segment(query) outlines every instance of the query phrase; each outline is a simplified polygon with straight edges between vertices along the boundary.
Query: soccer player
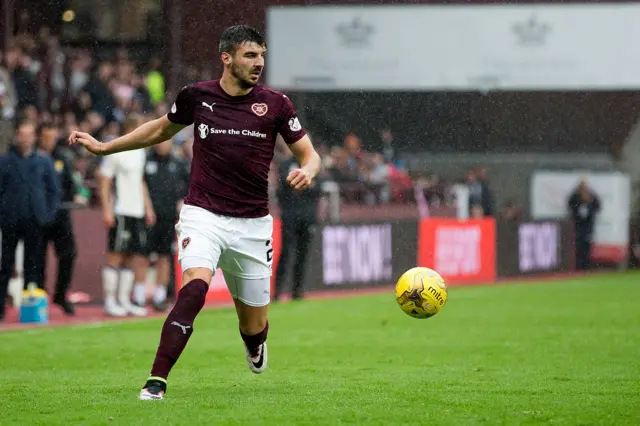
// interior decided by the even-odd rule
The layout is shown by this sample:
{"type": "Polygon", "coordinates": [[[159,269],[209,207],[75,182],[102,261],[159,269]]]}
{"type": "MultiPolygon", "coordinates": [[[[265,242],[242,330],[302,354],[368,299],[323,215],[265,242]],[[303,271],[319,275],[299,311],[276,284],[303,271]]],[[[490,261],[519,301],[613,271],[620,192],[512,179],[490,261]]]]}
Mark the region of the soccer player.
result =
{"type": "Polygon", "coordinates": [[[219,49],[224,68],[221,79],[189,85],[181,90],[167,115],[142,125],[128,134],[103,145],[86,133],[72,132],[69,143],[80,143],[93,153],[101,155],[147,147],[169,139],[186,126],[194,124],[194,150],[189,191],[177,225],[179,244],[178,250],[185,286],[180,290],[176,303],[165,320],[151,373],[138,396],[144,400],[163,399],[167,386],[167,377],[186,345],[193,331],[194,319],[202,308],[214,271],[220,267],[235,303],[247,363],[253,373],[262,373],[267,365],[267,308],[270,301],[270,282],[273,252],[272,245],[273,220],[268,211],[268,176],[277,134],[281,135],[301,166],[289,172],[287,183],[296,190],[307,189],[320,168],[320,158],[302,127],[290,100],[283,94],[258,84],[265,63],[266,41],[258,31],[248,26],[232,26],[222,33],[219,49]]]}
{"type": "MultiPolygon", "coordinates": [[[[148,313],[145,308],[134,305],[130,300],[135,281],[141,282],[146,272],[146,225],[154,225],[155,216],[144,179],[144,168],[146,156],[144,149],[130,152],[122,152],[104,159],[100,166],[100,196],[103,209],[104,221],[108,229],[108,249],[105,266],[102,271],[105,300],[105,314],[112,316],[125,316],[129,314],[136,316],[144,316],[148,313]],[[115,203],[112,199],[112,183],[115,178],[115,203]]],[[[125,134],[136,128],[141,122],[141,117],[135,113],[127,117],[124,127],[125,134]]]]}

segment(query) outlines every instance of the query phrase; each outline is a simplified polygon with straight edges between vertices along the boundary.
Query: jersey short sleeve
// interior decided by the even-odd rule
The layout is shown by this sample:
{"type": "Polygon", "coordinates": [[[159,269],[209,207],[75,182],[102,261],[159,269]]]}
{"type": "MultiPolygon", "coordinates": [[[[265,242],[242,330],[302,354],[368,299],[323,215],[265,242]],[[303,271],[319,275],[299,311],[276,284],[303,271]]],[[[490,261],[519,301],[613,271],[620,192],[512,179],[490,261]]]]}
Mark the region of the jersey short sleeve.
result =
{"type": "Polygon", "coordinates": [[[280,112],[280,116],[278,122],[278,132],[287,144],[292,144],[300,140],[306,133],[302,127],[298,118],[294,107],[291,101],[286,96],[282,95],[282,104],[280,112]]]}
{"type": "Polygon", "coordinates": [[[113,179],[117,171],[118,161],[118,157],[111,155],[109,156],[104,156],[100,164],[99,171],[102,176],[113,179]]]}
{"type": "Polygon", "coordinates": [[[179,124],[187,126],[193,124],[193,107],[194,103],[193,96],[193,90],[191,86],[185,86],[179,92],[167,116],[170,121],[176,124],[179,124]]]}

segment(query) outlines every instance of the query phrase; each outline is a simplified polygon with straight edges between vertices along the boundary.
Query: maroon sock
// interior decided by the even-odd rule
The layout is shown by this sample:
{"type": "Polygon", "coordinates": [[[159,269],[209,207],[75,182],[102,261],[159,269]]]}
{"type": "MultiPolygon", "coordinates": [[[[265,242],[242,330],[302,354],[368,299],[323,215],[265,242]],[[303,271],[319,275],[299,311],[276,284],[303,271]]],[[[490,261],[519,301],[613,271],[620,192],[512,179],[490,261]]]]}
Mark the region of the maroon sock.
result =
{"type": "Polygon", "coordinates": [[[252,356],[256,355],[259,348],[267,339],[269,324],[267,320],[265,327],[262,331],[257,334],[253,335],[247,335],[240,331],[241,336],[246,345],[249,352],[252,356]]]}
{"type": "Polygon", "coordinates": [[[162,328],[160,341],[153,366],[151,372],[151,376],[156,377],[167,378],[172,368],[178,359],[185,347],[193,331],[193,323],[197,315],[203,307],[208,289],[207,283],[199,279],[191,281],[180,290],[175,305],[168,315],[162,328]]]}

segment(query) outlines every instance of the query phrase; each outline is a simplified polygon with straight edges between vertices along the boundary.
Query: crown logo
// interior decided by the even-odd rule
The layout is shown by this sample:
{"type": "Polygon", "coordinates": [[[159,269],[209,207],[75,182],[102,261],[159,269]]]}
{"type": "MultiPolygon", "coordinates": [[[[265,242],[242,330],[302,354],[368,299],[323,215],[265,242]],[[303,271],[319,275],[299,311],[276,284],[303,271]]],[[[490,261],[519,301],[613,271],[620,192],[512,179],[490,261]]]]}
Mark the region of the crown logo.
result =
{"type": "Polygon", "coordinates": [[[337,26],[336,30],[342,41],[345,46],[351,48],[361,48],[369,45],[370,41],[370,37],[374,30],[372,25],[364,23],[360,18],[356,17],[348,23],[344,23],[337,26]]]}
{"type": "Polygon", "coordinates": [[[532,15],[528,20],[514,24],[512,30],[516,36],[518,44],[523,46],[534,47],[544,46],[547,36],[551,30],[551,25],[539,21],[535,15],[532,15]]]}

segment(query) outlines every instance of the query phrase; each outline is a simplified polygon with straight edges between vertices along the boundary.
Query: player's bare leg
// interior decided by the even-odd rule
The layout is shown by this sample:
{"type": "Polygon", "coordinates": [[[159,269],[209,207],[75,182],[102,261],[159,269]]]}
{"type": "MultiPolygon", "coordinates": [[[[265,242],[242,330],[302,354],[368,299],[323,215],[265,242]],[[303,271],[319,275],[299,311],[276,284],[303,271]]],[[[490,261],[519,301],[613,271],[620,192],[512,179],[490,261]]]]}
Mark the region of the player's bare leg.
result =
{"type": "Polygon", "coordinates": [[[136,316],[143,316],[147,315],[147,310],[143,307],[134,305],[131,301],[131,297],[134,283],[139,277],[141,273],[145,273],[144,265],[142,256],[138,255],[131,255],[126,257],[125,262],[125,268],[122,269],[120,273],[120,285],[118,293],[118,300],[121,307],[125,309],[127,313],[136,316]]]}
{"type": "Polygon", "coordinates": [[[104,309],[106,314],[112,316],[126,316],[128,311],[118,304],[117,299],[117,295],[120,278],[120,270],[124,256],[118,253],[107,253],[106,258],[106,263],[102,271],[103,287],[105,300],[104,309]]]}
{"type": "Polygon", "coordinates": [[[176,302],[166,319],[162,329],[160,341],[151,373],[140,394],[140,400],[153,400],[162,399],[166,391],[168,375],[180,356],[193,332],[194,320],[204,305],[208,287],[213,275],[212,270],[207,268],[190,268],[183,272],[183,282],[186,283],[179,292],[176,302]]]}
{"type": "Polygon", "coordinates": [[[140,256],[136,261],[135,270],[135,283],[133,291],[133,303],[138,306],[143,307],[146,305],[146,280],[148,271],[150,267],[150,262],[148,256],[140,256]]]}
{"type": "Polygon", "coordinates": [[[263,373],[267,366],[267,347],[266,342],[269,326],[267,316],[268,310],[268,306],[250,306],[234,298],[235,306],[239,321],[240,333],[245,345],[245,352],[247,363],[251,371],[257,374],[263,373]]]}
{"type": "Polygon", "coordinates": [[[156,286],[152,302],[153,308],[157,311],[165,311],[167,308],[167,289],[170,278],[171,266],[171,258],[167,255],[159,255],[156,265],[156,286]]]}

